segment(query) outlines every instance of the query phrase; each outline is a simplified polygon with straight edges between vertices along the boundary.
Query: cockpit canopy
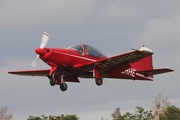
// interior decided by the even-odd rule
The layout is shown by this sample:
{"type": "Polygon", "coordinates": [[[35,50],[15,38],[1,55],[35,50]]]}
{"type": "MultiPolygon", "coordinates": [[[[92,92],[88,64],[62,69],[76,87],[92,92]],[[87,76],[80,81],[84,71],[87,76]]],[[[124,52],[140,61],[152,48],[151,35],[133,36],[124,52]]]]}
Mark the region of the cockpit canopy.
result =
{"type": "Polygon", "coordinates": [[[78,45],[73,45],[67,48],[68,49],[73,49],[77,51],[82,55],[87,55],[99,58],[102,58],[107,57],[105,55],[100,52],[100,51],[93,47],[88,45],[80,44],[76,44],[78,45]]]}

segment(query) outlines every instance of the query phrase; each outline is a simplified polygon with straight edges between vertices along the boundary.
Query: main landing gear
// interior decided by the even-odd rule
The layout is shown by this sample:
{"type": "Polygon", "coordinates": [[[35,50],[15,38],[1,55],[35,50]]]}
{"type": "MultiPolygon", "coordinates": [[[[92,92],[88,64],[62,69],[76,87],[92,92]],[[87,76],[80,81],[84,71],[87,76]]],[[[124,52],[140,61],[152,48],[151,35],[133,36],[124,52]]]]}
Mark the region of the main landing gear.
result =
{"type": "Polygon", "coordinates": [[[95,81],[96,85],[100,86],[104,83],[103,82],[102,78],[95,78],[95,81]]]}
{"type": "Polygon", "coordinates": [[[95,79],[95,81],[96,85],[101,86],[103,83],[103,81],[98,70],[98,67],[95,67],[93,71],[93,76],[95,79]]]}
{"type": "Polygon", "coordinates": [[[62,91],[66,91],[68,87],[66,83],[64,82],[65,83],[61,83],[60,86],[60,90],[62,91]]]}
{"type": "Polygon", "coordinates": [[[55,76],[55,72],[54,71],[50,80],[50,84],[51,86],[55,86],[56,82],[56,80],[54,76],[55,76]]]}
{"type": "Polygon", "coordinates": [[[61,75],[61,81],[60,86],[60,90],[65,91],[67,90],[67,85],[64,80],[64,75],[61,75]]]}
{"type": "Polygon", "coordinates": [[[64,76],[66,75],[63,75],[59,76],[56,80],[55,75],[55,74],[53,71],[52,77],[50,79],[50,84],[51,86],[55,86],[57,82],[58,83],[59,83],[60,90],[62,91],[66,91],[68,87],[66,83],[65,82],[64,76]]]}
{"type": "Polygon", "coordinates": [[[55,86],[56,82],[55,78],[51,78],[50,83],[51,86],[55,86]]]}

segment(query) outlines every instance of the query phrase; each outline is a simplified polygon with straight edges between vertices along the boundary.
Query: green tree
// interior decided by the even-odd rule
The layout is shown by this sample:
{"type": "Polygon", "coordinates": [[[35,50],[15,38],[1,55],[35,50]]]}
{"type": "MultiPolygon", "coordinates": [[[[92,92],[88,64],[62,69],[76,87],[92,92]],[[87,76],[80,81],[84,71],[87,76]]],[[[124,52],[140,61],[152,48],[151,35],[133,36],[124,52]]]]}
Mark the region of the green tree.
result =
{"type": "Polygon", "coordinates": [[[78,120],[79,118],[75,115],[67,115],[64,117],[65,118],[61,120],[78,120]]]}
{"type": "Polygon", "coordinates": [[[51,116],[53,115],[47,116],[43,115],[39,116],[28,116],[30,117],[26,120],[79,120],[79,118],[75,115],[63,115],[63,114],[59,116],[51,116]]]}
{"type": "Polygon", "coordinates": [[[151,110],[147,111],[143,110],[145,109],[141,107],[136,107],[137,111],[136,109],[135,113],[130,113],[128,112],[122,116],[123,119],[121,120],[153,120],[154,118],[154,117],[151,110]]]}
{"type": "Polygon", "coordinates": [[[37,117],[32,116],[28,116],[30,117],[26,120],[42,120],[41,117],[35,116],[37,117]]]}
{"type": "Polygon", "coordinates": [[[180,109],[174,106],[170,106],[163,112],[165,113],[160,115],[160,120],[180,120],[180,109]]]}
{"type": "Polygon", "coordinates": [[[120,112],[120,108],[119,107],[117,108],[116,109],[111,115],[113,118],[113,120],[123,120],[120,112]]]}

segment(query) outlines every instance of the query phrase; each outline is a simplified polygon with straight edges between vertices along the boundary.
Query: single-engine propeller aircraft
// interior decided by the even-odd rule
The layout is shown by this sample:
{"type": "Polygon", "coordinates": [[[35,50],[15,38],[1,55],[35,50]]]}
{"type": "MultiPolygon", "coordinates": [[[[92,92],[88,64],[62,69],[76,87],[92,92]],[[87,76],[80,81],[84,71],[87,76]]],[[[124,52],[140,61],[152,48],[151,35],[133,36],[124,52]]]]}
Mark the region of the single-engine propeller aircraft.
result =
{"type": "Polygon", "coordinates": [[[67,48],[51,48],[45,47],[49,39],[50,35],[45,31],[42,36],[41,46],[34,51],[38,54],[37,56],[30,66],[33,70],[17,71],[11,71],[7,73],[28,76],[44,76],[49,78],[51,86],[60,85],[60,89],[63,91],[67,91],[67,86],[66,82],[80,82],[78,78],[95,78],[95,83],[99,86],[103,84],[103,78],[107,78],[126,79],[136,80],[153,81],[153,75],[174,71],[167,68],[155,69],[153,68],[152,57],[153,51],[148,48],[143,46],[140,50],[135,50],[135,49],[131,52],[114,56],[112,57],[107,57],[100,52],[96,49],[88,45],[83,44],[79,44],[73,45],[67,48]],[[37,63],[37,61],[39,58],[51,67],[50,69],[40,70],[35,70],[37,63]]]}

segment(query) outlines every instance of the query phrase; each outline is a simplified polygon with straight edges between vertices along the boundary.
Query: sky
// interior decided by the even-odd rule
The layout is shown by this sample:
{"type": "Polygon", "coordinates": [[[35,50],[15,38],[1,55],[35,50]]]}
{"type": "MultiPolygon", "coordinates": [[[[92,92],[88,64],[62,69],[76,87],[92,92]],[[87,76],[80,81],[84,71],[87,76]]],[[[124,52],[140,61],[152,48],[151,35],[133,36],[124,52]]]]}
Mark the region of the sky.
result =
{"type": "MultiPolygon", "coordinates": [[[[82,120],[100,120],[102,117],[109,120],[112,119],[111,115],[118,106],[122,114],[128,111],[135,111],[135,106],[143,106],[147,111],[151,109],[153,105],[152,101],[160,94],[164,97],[168,97],[172,104],[180,108],[180,82],[179,80],[180,76],[179,63],[180,55],[178,54],[180,50],[180,0],[153,0],[149,1],[139,0],[85,0],[55,0],[51,1],[45,0],[13,0],[9,1],[5,0],[0,0],[0,61],[0,106],[8,106],[8,113],[13,113],[15,120],[22,120],[26,119],[31,115],[35,116],[46,115],[75,114],[82,120]],[[82,43],[90,45],[98,49],[106,55],[111,56],[132,51],[131,48],[139,49],[143,45],[153,50],[154,54],[153,56],[154,68],[172,68],[174,72],[159,75],[155,77],[153,82],[124,80],[120,79],[104,79],[104,84],[100,87],[96,85],[94,79],[80,79],[80,83],[68,83],[68,90],[65,92],[60,91],[58,86],[50,87],[48,78],[44,77],[31,77],[10,75],[6,72],[14,70],[30,70],[29,66],[36,56],[35,49],[39,47],[43,31],[47,31],[51,35],[47,47],[55,47],[64,48],[73,44],[82,43]]],[[[40,61],[39,61],[37,69],[51,68],[40,61]]]]}

